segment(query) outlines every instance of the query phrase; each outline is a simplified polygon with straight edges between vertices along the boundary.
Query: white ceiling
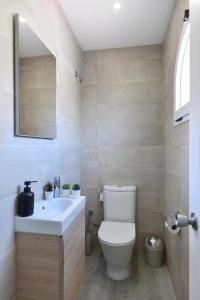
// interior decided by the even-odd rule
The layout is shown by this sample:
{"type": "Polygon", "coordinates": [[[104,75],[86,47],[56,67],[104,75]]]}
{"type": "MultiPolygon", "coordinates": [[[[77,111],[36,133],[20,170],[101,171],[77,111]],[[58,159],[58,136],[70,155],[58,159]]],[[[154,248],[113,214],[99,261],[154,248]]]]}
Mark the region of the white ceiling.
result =
{"type": "Polygon", "coordinates": [[[166,32],[174,4],[176,0],[118,0],[122,5],[121,9],[117,11],[113,11],[113,3],[117,1],[113,0],[59,0],[60,3],[76,37],[83,50],[87,51],[90,50],[126,47],[162,43],[166,32]]]}
{"type": "Polygon", "coordinates": [[[23,23],[19,22],[19,57],[22,58],[27,57],[31,57],[47,55],[51,55],[51,53],[48,49],[36,34],[27,23],[23,23]]]}

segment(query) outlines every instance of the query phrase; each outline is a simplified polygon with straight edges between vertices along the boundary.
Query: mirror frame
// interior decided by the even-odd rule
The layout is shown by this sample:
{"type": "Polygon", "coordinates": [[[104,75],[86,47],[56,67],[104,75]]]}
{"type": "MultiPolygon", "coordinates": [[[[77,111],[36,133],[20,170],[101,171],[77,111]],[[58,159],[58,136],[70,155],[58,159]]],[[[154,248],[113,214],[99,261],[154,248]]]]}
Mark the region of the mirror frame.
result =
{"type": "MultiPolygon", "coordinates": [[[[14,30],[13,28],[14,34],[13,33],[14,41],[14,136],[17,137],[31,138],[40,139],[51,140],[56,139],[57,135],[57,133],[55,137],[48,137],[36,136],[24,135],[20,133],[20,93],[19,89],[20,77],[20,68],[19,47],[19,20],[20,14],[15,14],[14,17],[14,30]]],[[[55,55],[53,54],[55,58],[56,59],[55,55]]]]}

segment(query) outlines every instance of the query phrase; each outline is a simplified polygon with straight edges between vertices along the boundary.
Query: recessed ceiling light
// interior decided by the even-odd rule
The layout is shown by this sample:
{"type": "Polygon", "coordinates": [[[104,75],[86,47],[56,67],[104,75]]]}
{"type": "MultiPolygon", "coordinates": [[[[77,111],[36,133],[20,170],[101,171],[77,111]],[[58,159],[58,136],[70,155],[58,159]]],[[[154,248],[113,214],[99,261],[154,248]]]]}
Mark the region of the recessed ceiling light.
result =
{"type": "Polygon", "coordinates": [[[25,17],[24,19],[21,15],[19,18],[19,21],[22,23],[26,23],[25,17]]]}
{"type": "Polygon", "coordinates": [[[121,8],[121,3],[119,2],[115,2],[113,5],[113,9],[118,10],[121,8]]]}

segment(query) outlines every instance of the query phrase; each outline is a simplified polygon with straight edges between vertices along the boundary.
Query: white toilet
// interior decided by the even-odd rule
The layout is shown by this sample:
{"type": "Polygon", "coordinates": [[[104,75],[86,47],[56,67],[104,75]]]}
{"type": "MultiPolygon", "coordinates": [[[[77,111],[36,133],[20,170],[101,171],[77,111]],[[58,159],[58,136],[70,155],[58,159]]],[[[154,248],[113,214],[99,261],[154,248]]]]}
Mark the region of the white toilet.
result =
{"type": "Polygon", "coordinates": [[[136,240],[135,223],[136,201],[136,186],[104,186],[103,196],[104,204],[104,220],[101,224],[100,228],[98,232],[98,236],[104,255],[107,265],[107,273],[109,277],[115,280],[121,280],[125,279],[129,276],[130,272],[130,262],[136,240]]]}

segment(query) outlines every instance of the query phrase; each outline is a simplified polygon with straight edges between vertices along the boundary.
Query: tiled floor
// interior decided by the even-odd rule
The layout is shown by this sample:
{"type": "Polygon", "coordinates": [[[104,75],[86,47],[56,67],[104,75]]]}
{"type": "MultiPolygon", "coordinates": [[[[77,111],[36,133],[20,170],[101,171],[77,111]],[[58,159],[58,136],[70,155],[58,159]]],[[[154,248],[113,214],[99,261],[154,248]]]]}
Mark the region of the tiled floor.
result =
{"type": "Polygon", "coordinates": [[[79,297],[78,296],[77,300],[175,300],[176,298],[174,294],[173,289],[171,284],[166,266],[158,269],[154,269],[147,266],[144,261],[144,257],[142,256],[133,259],[131,277],[125,281],[117,282],[112,280],[107,277],[106,272],[106,265],[102,253],[99,251],[95,251],[92,256],[86,257],[86,278],[84,286],[82,286],[79,297]]]}

